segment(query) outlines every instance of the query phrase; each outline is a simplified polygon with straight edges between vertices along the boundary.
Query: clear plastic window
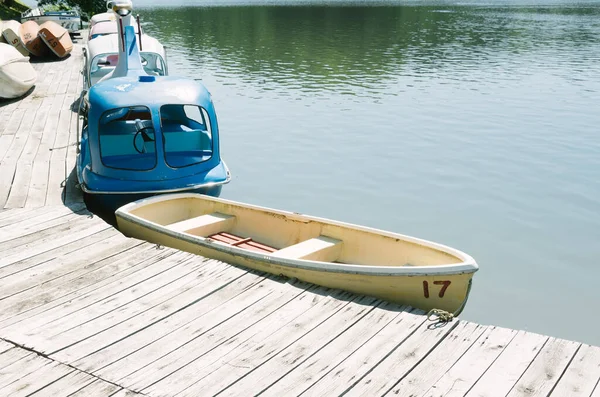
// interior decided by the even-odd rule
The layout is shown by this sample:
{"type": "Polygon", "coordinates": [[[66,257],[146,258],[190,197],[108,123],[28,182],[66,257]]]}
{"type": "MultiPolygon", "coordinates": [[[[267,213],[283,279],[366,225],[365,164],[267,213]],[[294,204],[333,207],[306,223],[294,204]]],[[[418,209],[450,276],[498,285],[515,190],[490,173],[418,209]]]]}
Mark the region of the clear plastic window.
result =
{"type": "MultiPolygon", "coordinates": [[[[118,62],[118,53],[108,53],[94,57],[90,66],[90,85],[94,85],[101,79],[115,69],[118,62]]],[[[164,59],[159,54],[150,52],[147,53],[143,52],[140,55],[142,65],[146,73],[150,75],[161,76],[165,76],[166,69],[164,59]]]]}
{"type": "Polygon", "coordinates": [[[213,149],[212,133],[211,122],[208,113],[205,109],[195,105],[163,105],[160,110],[161,118],[161,123],[164,140],[165,158],[167,164],[171,167],[178,168],[200,163],[208,160],[212,157],[213,149]]]}
{"type": "Polygon", "coordinates": [[[107,167],[131,170],[146,170],[153,169],[157,163],[156,155],[155,132],[153,127],[151,114],[148,108],[144,106],[135,106],[116,109],[105,112],[100,119],[99,128],[100,150],[102,162],[107,167]]]}
{"type": "Polygon", "coordinates": [[[161,76],[165,76],[165,63],[163,59],[159,54],[155,53],[145,53],[143,52],[140,54],[142,65],[146,73],[150,75],[161,76]]]}

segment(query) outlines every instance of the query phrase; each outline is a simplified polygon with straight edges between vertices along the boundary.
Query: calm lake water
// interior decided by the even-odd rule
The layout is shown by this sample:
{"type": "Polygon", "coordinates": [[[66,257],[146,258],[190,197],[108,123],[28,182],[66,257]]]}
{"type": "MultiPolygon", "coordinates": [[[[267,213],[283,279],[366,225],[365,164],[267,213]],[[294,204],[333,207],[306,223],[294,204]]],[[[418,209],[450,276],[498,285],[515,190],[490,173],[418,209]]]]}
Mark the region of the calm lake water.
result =
{"type": "Polygon", "coordinates": [[[157,9],[149,0],[136,2],[147,32],[168,45],[170,73],[200,79],[213,94],[221,129],[222,153],[233,174],[233,181],[223,189],[222,197],[390,230],[447,244],[470,253],[479,263],[471,296],[462,318],[480,323],[516,328],[600,345],[600,184],[600,3],[561,1],[378,2],[366,3],[275,1],[271,2],[183,1],[157,9]]]}

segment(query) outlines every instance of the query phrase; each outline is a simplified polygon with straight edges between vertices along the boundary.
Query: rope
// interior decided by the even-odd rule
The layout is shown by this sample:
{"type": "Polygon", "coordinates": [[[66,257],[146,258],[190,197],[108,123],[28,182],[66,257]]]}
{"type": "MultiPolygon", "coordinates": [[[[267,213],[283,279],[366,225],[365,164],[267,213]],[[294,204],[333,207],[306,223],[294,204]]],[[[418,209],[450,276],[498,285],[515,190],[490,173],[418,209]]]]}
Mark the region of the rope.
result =
{"type": "Polygon", "coordinates": [[[75,142],[70,144],[69,144],[65,146],[49,148],[50,151],[61,149],[67,148],[71,146],[74,146],[78,144],[79,143],[75,142]]]}
{"type": "Polygon", "coordinates": [[[465,306],[469,296],[471,288],[472,283],[472,279],[470,279],[467,287],[467,291],[464,300],[456,311],[452,313],[441,309],[434,308],[429,311],[427,315],[427,320],[435,323],[431,325],[436,329],[438,326],[442,326],[450,322],[461,313],[465,306]]]}

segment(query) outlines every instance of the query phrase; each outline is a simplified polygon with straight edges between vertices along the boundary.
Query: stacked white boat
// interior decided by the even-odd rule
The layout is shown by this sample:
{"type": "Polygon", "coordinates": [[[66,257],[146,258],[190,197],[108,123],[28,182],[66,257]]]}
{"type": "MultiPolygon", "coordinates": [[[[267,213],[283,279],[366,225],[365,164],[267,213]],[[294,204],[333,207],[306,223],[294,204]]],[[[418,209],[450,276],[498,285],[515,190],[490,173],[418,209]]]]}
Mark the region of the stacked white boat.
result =
{"type": "Polygon", "coordinates": [[[16,98],[25,94],[35,83],[37,79],[37,73],[29,62],[29,57],[22,55],[14,46],[4,43],[0,43],[0,98],[16,98]]]}
{"type": "Polygon", "coordinates": [[[48,20],[39,25],[35,19],[30,19],[22,23],[14,20],[0,21],[0,98],[17,98],[28,92],[37,80],[37,73],[30,63],[30,56],[42,57],[52,54],[60,58],[66,57],[72,50],[73,44],[67,29],[52,20],[48,20]]]}

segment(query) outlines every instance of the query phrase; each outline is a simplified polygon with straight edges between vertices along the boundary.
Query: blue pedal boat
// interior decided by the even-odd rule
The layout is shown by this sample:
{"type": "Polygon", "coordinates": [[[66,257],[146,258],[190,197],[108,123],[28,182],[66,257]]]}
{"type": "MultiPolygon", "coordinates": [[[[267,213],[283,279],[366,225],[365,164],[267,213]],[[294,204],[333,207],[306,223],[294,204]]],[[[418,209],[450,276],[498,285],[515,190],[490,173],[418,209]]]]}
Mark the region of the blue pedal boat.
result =
{"type": "MultiPolygon", "coordinates": [[[[220,154],[218,124],[211,96],[205,87],[197,81],[180,77],[147,75],[142,66],[133,27],[126,23],[120,23],[121,31],[119,61],[113,73],[91,87],[85,95],[81,110],[82,124],[77,161],[77,179],[83,192],[108,203],[112,200],[108,197],[120,196],[118,203],[156,194],[176,192],[196,192],[218,197],[223,185],[230,181],[230,173],[220,154]]],[[[116,12],[119,18],[123,18],[122,12],[116,12]]]]}

